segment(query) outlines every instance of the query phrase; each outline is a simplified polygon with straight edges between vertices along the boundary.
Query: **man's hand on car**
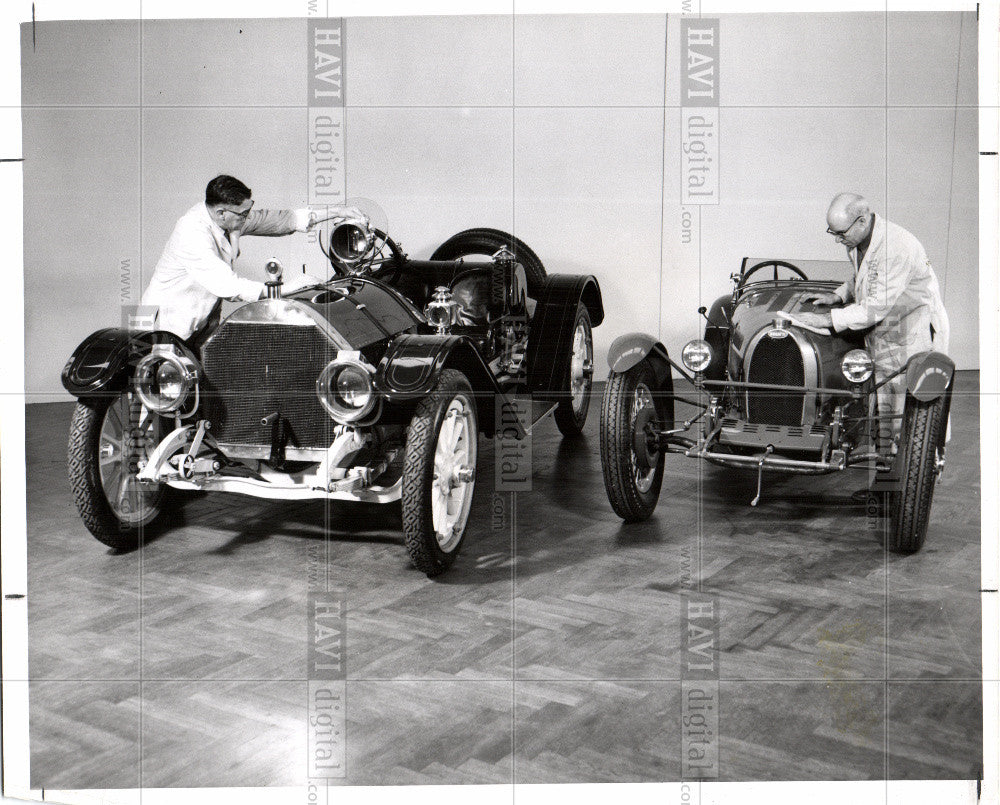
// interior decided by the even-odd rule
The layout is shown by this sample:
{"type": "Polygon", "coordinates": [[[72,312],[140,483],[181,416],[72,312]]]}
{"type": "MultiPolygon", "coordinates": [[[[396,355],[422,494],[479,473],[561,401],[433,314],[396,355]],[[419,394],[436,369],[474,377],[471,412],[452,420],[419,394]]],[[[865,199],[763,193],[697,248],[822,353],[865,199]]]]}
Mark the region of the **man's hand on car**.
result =
{"type": "Polygon", "coordinates": [[[820,328],[828,328],[833,329],[832,318],[829,312],[821,313],[798,312],[794,314],[794,320],[813,327],[820,328]]]}
{"type": "Polygon", "coordinates": [[[338,206],[333,206],[322,212],[311,211],[308,229],[312,229],[317,224],[326,221],[331,221],[334,223],[351,223],[368,228],[370,225],[369,217],[360,210],[354,207],[338,206]]]}
{"type": "Polygon", "coordinates": [[[843,299],[836,293],[812,293],[801,296],[802,303],[810,303],[816,306],[823,306],[827,307],[842,303],[843,299]]]}

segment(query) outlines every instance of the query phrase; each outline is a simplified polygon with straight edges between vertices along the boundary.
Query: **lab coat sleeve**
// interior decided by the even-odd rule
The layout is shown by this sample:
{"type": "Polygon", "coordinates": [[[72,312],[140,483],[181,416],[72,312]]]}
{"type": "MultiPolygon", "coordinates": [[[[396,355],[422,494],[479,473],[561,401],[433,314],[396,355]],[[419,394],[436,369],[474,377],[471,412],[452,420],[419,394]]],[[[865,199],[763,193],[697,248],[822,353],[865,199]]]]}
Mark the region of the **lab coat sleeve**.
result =
{"type": "Polygon", "coordinates": [[[834,292],[845,303],[852,301],[854,290],[854,279],[853,277],[837,288],[834,292]]]}
{"type": "Polygon", "coordinates": [[[907,287],[911,264],[910,255],[904,252],[886,259],[884,265],[879,268],[877,274],[868,284],[863,298],[855,298],[853,303],[841,308],[835,308],[830,311],[833,326],[835,331],[867,329],[879,323],[885,319],[907,287]]]}
{"type": "Polygon", "coordinates": [[[230,265],[218,256],[211,234],[206,231],[186,233],[185,237],[178,238],[175,247],[176,258],[184,267],[190,277],[208,291],[216,296],[235,301],[254,301],[259,299],[265,287],[263,283],[239,277],[232,269],[230,265]]]}
{"type": "Polygon", "coordinates": [[[278,236],[307,231],[309,222],[310,210],[305,208],[296,210],[252,210],[248,216],[245,224],[241,229],[241,235],[272,236],[278,236]]]}

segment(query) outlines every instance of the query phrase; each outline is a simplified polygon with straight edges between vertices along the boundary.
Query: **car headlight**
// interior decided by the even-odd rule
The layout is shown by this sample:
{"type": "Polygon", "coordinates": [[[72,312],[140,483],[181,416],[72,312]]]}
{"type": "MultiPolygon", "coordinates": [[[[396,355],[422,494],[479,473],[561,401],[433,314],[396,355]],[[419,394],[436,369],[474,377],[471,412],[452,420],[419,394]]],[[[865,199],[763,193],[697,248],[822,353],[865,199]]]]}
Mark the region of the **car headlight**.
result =
{"type": "Polygon", "coordinates": [[[136,367],[135,380],[136,391],[141,401],[148,409],[157,413],[170,413],[180,409],[197,383],[197,369],[191,360],[184,356],[168,351],[160,351],[155,350],[142,358],[136,367]]]}
{"type": "Polygon", "coordinates": [[[321,403],[333,419],[341,423],[353,422],[365,417],[374,407],[378,399],[372,381],[372,370],[357,360],[347,359],[335,359],[323,369],[317,381],[317,395],[321,403]]]}
{"type": "Polygon", "coordinates": [[[841,369],[844,376],[849,382],[857,384],[862,383],[870,378],[874,370],[874,363],[871,358],[865,350],[857,349],[848,352],[842,360],[841,369]]]}
{"type": "Polygon", "coordinates": [[[345,222],[335,227],[330,235],[329,252],[331,257],[350,268],[352,268],[368,255],[374,243],[374,235],[370,228],[351,222],[345,222]]]}
{"type": "Polygon", "coordinates": [[[712,360],[712,351],[710,345],[705,341],[700,339],[696,339],[688,342],[683,348],[681,354],[682,362],[690,371],[698,373],[703,372],[710,364],[712,360]]]}

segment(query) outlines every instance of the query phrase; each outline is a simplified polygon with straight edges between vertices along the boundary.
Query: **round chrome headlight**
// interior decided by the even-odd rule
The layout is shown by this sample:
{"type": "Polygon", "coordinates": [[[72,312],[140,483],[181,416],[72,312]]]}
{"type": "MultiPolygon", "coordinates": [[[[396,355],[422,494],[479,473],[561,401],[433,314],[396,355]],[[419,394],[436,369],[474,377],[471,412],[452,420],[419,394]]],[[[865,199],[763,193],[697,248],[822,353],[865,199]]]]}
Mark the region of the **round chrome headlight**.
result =
{"type": "Polygon", "coordinates": [[[871,358],[865,350],[857,349],[848,352],[842,360],[841,369],[844,376],[849,382],[857,384],[862,383],[870,378],[874,370],[874,363],[871,358]]]}
{"type": "Polygon", "coordinates": [[[368,228],[355,223],[342,223],[331,231],[329,245],[331,257],[347,267],[352,268],[366,257],[374,242],[374,233],[368,228]]]}
{"type": "Polygon", "coordinates": [[[333,419],[341,423],[353,422],[363,418],[374,408],[378,398],[372,382],[372,371],[357,360],[336,359],[324,368],[317,381],[317,395],[321,403],[333,419]]]}
{"type": "Polygon", "coordinates": [[[154,351],[140,360],[136,368],[135,379],[136,391],[141,401],[148,409],[157,413],[168,413],[180,410],[197,382],[197,369],[188,358],[171,352],[154,351]]]}
{"type": "Polygon", "coordinates": [[[690,371],[698,373],[703,372],[710,364],[712,360],[712,351],[710,345],[705,341],[698,338],[687,343],[682,349],[681,357],[684,364],[690,371]]]}

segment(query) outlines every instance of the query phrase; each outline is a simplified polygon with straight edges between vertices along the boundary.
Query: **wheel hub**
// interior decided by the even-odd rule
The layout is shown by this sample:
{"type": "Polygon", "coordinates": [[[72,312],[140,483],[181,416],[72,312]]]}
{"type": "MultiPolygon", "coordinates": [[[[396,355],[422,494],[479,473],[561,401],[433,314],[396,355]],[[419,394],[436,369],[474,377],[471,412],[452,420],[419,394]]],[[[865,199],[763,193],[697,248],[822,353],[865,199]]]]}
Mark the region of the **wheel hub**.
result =
{"type": "Polygon", "coordinates": [[[457,397],[451,403],[440,425],[434,457],[433,476],[431,487],[433,527],[439,544],[443,550],[449,550],[461,535],[468,515],[475,476],[475,448],[470,415],[465,401],[457,397]]]}
{"type": "Polygon", "coordinates": [[[633,431],[633,450],[635,454],[637,465],[644,473],[656,466],[659,450],[658,439],[655,432],[655,410],[644,406],[637,413],[633,431]]]}
{"type": "Polygon", "coordinates": [[[574,332],[573,344],[570,365],[570,391],[572,399],[572,404],[575,411],[581,410],[585,396],[588,392],[592,383],[593,369],[591,342],[585,321],[580,321],[574,332]]]}

